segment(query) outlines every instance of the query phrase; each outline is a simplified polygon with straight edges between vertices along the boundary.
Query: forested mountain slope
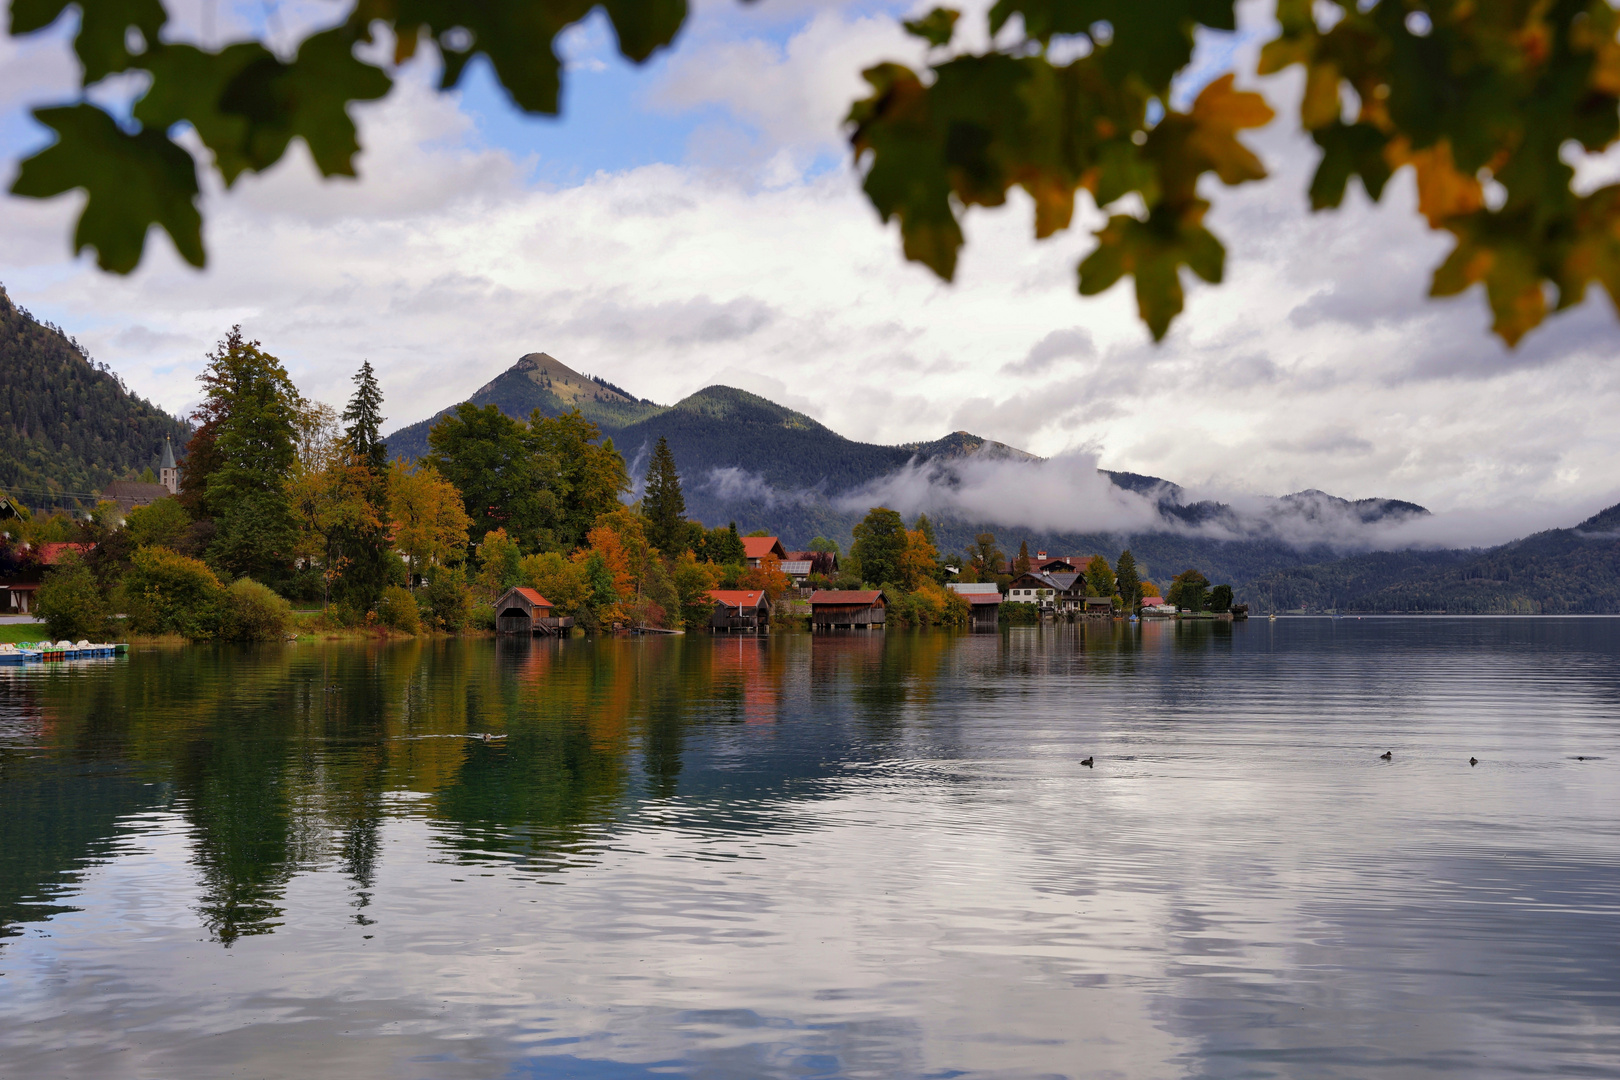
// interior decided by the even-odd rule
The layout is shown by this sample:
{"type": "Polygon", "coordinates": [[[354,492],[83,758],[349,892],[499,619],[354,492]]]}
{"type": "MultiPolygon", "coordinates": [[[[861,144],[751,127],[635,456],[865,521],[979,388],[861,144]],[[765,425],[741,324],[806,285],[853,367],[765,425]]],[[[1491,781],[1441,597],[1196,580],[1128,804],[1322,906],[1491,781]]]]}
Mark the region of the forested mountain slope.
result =
{"type": "Polygon", "coordinates": [[[1343,611],[1470,614],[1620,614],[1620,505],[1616,505],[1570,529],[1549,530],[1485,551],[1373,553],[1280,571],[1254,580],[1244,592],[1261,608],[1319,610],[1336,607],[1343,611]]]}
{"type": "Polygon", "coordinates": [[[115,376],[97,365],[58,328],[43,325],[13,303],[0,286],[0,487],[28,505],[53,506],[72,503],[74,495],[93,496],[108,482],[131,477],[156,464],[165,437],[172,438],[177,454],[189,438],[189,428],[156,406],[129,392],[115,376]]]}

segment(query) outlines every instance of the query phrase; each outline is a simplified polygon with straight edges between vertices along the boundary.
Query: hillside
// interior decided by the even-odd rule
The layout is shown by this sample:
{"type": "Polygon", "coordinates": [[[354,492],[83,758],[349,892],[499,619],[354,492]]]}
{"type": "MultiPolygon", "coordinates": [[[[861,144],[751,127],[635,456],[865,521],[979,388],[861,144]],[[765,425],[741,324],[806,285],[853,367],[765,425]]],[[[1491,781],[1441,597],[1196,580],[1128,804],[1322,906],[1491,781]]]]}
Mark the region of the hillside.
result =
{"type": "Polygon", "coordinates": [[[1330,610],[1373,613],[1526,614],[1620,614],[1620,505],[1616,505],[1569,529],[1549,530],[1485,551],[1371,553],[1281,571],[1253,580],[1244,593],[1263,610],[1330,610]]]}
{"type": "Polygon", "coordinates": [[[43,324],[15,305],[0,286],[0,487],[30,506],[53,506],[89,502],[109,481],[136,476],[149,465],[155,468],[165,436],[172,439],[177,450],[189,439],[189,429],[156,406],[129,392],[115,375],[95,365],[85,352],[59,329],[43,324]]]}

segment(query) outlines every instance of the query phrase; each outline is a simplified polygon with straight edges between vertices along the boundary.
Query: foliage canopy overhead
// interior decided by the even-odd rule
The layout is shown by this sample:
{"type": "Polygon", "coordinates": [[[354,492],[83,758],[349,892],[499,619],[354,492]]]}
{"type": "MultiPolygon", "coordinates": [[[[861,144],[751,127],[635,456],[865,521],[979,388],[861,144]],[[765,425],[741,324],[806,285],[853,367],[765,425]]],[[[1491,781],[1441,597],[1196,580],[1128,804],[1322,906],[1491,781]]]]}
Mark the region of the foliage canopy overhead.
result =
{"type": "MultiPolygon", "coordinates": [[[[1213,185],[1259,181],[1267,170],[1238,134],[1271,122],[1274,111],[1259,94],[1236,88],[1238,71],[1220,74],[1187,101],[1181,91],[1199,32],[1236,30],[1235,0],[998,0],[988,13],[991,46],[979,52],[955,46],[959,13],[943,7],[903,25],[932,48],[924,71],[886,62],[864,72],[873,92],[849,112],[851,142],[868,197],[884,220],[898,219],[905,255],[951,280],[964,239],[960,220],[970,206],[1001,206],[1014,186],[1032,197],[1037,238],[1069,228],[1081,190],[1106,214],[1095,248],[1078,265],[1078,291],[1089,296],[1131,277],[1140,315],[1158,340],[1184,307],[1184,270],[1212,284],[1225,276],[1225,246],[1205,225],[1213,185]]],[[[1276,0],[1277,35],[1259,52],[1258,76],[1303,66],[1304,90],[1294,121],[1322,152],[1308,194],[1313,210],[1337,207],[1352,178],[1376,201],[1396,170],[1412,166],[1426,224],[1455,236],[1455,247],[1434,273],[1430,295],[1446,297],[1483,284],[1500,338],[1513,345],[1550,311],[1578,304],[1595,281],[1620,305],[1620,184],[1577,194],[1569,151],[1602,152],[1620,138],[1620,16],[1607,0],[1276,0]]],[[[73,240],[78,251],[93,246],[102,269],[127,274],[139,263],[149,226],[160,225],[192,265],[205,263],[195,159],[174,137],[184,125],[193,129],[225,184],[278,162],[293,138],[304,139],[322,176],[352,175],[359,141],[347,105],[383,97],[393,84],[390,67],[356,57],[356,47],[391,38],[396,66],[431,40],[442,59],[441,89],[456,87],[471,60],[482,55],[519,110],[557,113],[562,77],[554,39],[600,6],[608,13],[624,56],[639,63],[672,41],[688,15],[686,0],[355,0],[344,18],[279,55],[256,39],[208,49],[173,39],[162,0],[72,0],[81,13],[75,43],[86,89],[121,72],[143,71],[149,82],[125,123],[89,100],[34,110],[58,140],[21,164],[13,192],[42,199],[80,188],[89,194],[73,240]]],[[[10,33],[32,34],[64,17],[69,0],[10,0],[10,33]]]]}

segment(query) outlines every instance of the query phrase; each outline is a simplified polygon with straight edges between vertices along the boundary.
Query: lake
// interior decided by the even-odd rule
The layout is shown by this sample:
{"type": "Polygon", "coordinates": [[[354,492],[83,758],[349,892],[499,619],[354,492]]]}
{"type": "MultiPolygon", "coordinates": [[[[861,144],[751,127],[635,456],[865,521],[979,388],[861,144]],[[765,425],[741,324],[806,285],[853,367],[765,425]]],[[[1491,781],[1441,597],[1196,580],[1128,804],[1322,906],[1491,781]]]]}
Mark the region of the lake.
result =
{"type": "Polygon", "coordinates": [[[1101,1077],[1620,1077],[1620,619],[1363,619],[1023,628],[985,635],[911,633],[538,641],[486,640],[241,648],[138,648],[127,658],[0,671],[0,1077],[194,1078],[1101,1077]]]}

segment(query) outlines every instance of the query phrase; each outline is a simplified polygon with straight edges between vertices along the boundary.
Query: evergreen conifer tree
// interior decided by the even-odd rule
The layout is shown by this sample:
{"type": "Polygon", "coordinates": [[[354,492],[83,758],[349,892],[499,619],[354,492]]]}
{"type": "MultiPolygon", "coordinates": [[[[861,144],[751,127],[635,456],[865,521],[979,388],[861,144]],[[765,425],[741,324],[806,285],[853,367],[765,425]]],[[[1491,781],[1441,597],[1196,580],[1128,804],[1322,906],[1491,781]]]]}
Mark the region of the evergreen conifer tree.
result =
{"type": "Polygon", "coordinates": [[[647,535],[649,542],[667,557],[674,558],[686,550],[688,533],[685,524],[686,507],[674,458],[664,436],[660,436],[649,463],[641,512],[648,522],[647,535]]]}
{"type": "Polygon", "coordinates": [[[1141,601],[1141,585],[1139,573],[1131,551],[1127,549],[1120,554],[1116,566],[1117,589],[1127,611],[1134,611],[1141,601]]]}
{"type": "Polygon", "coordinates": [[[1019,551],[1012,568],[1012,573],[1015,578],[1029,572],[1032,565],[1028,549],[1027,540],[1022,540],[1019,551]]]}
{"type": "Polygon", "coordinates": [[[340,418],[346,423],[345,434],[353,454],[364,460],[368,468],[379,476],[385,475],[387,467],[386,444],[381,440],[380,429],[385,418],[380,413],[383,397],[372,367],[367,359],[353,379],[357,389],[340,418]]]}
{"type": "Polygon", "coordinates": [[[913,528],[926,539],[929,545],[937,547],[937,541],[933,524],[926,515],[919,513],[913,528]]]}

